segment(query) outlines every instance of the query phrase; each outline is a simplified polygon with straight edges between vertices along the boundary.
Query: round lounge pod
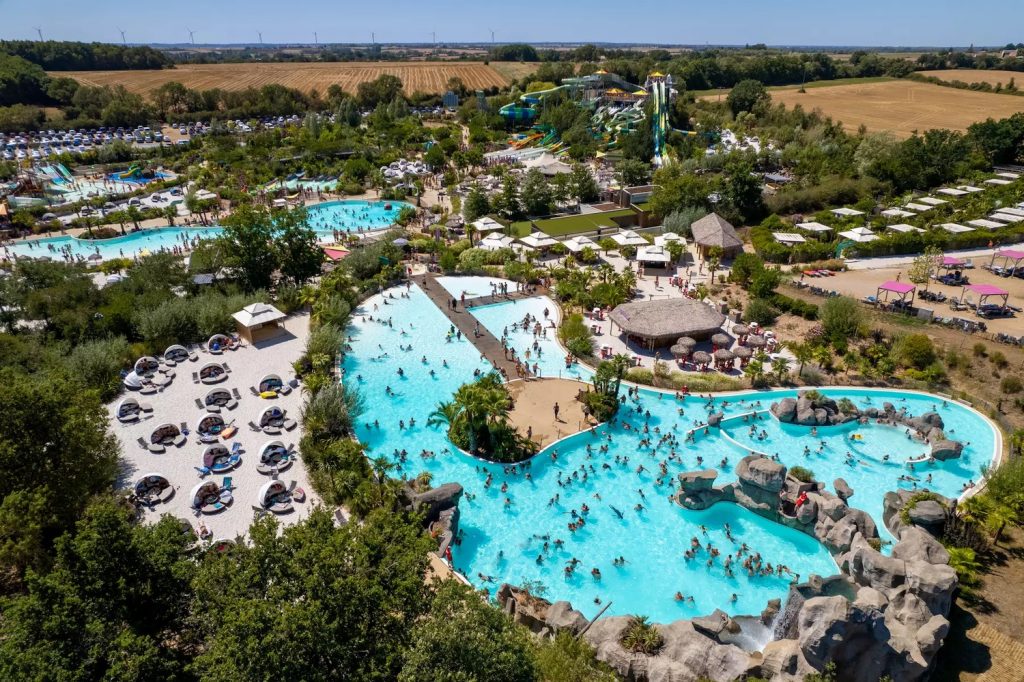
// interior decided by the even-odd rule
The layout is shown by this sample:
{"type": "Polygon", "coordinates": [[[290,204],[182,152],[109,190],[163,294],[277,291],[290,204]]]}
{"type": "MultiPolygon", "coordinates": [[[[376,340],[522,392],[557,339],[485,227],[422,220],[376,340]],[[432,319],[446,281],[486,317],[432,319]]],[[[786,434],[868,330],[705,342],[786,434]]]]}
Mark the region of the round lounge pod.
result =
{"type": "Polygon", "coordinates": [[[671,346],[681,337],[686,336],[698,340],[704,340],[719,331],[726,318],[722,314],[701,302],[688,299],[666,299],[662,300],[631,302],[619,305],[609,313],[609,319],[626,336],[648,348],[671,346]]]}
{"type": "Polygon", "coordinates": [[[228,335],[218,333],[208,338],[207,347],[210,352],[216,353],[231,348],[234,342],[228,335]]]}
{"type": "Polygon", "coordinates": [[[294,459],[283,442],[279,440],[266,442],[261,448],[259,454],[259,461],[257,464],[257,472],[264,474],[273,473],[274,470],[281,471],[288,468],[292,463],[294,459]]]}
{"type": "Polygon", "coordinates": [[[282,408],[275,405],[263,410],[260,415],[258,423],[260,427],[272,426],[279,427],[283,426],[286,415],[286,411],[282,408]]]}
{"type": "Polygon", "coordinates": [[[118,405],[116,413],[118,420],[127,421],[137,421],[139,413],[142,411],[139,401],[133,397],[127,397],[121,401],[118,405]]]}
{"type": "Polygon", "coordinates": [[[258,392],[277,391],[283,387],[283,381],[279,375],[274,374],[270,374],[265,376],[259,381],[258,392]]]}
{"type": "Polygon", "coordinates": [[[189,359],[189,352],[184,346],[177,344],[168,347],[163,354],[164,359],[170,361],[177,363],[181,363],[189,359]]]}
{"type": "Polygon", "coordinates": [[[226,463],[230,458],[230,450],[225,446],[219,443],[210,445],[206,448],[203,454],[203,466],[210,468],[222,463],[226,463]]]}
{"type": "Polygon", "coordinates": [[[293,508],[291,501],[291,494],[284,482],[280,480],[274,479],[265,483],[260,489],[257,496],[258,504],[267,510],[277,514],[290,512],[293,508]]]}
{"type": "Polygon", "coordinates": [[[204,383],[216,383],[225,379],[227,374],[223,366],[220,363],[212,362],[206,364],[200,368],[199,373],[200,380],[204,383]]]}
{"type": "Polygon", "coordinates": [[[225,427],[225,419],[219,414],[207,413],[197,422],[196,431],[201,438],[217,438],[225,427]]]}
{"type": "Polygon", "coordinates": [[[232,498],[230,492],[222,490],[218,483],[212,480],[209,480],[198,483],[192,490],[190,494],[191,507],[203,513],[215,513],[221,511],[231,502],[232,498]]]}
{"type": "Polygon", "coordinates": [[[221,388],[215,388],[207,393],[204,399],[204,404],[208,406],[214,406],[223,407],[233,400],[231,393],[227,389],[221,388]]]}
{"type": "Polygon", "coordinates": [[[133,487],[133,491],[136,497],[149,503],[160,502],[166,502],[173,496],[174,490],[169,481],[164,475],[155,472],[146,474],[137,479],[133,487]]]}
{"type": "Polygon", "coordinates": [[[133,368],[136,374],[142,376],[147,376],[155,373],[159,366],[159,362],[156,357],[148,356],[143,356],[136,361],[133,368]]]}
{"type": "Polygon", "coordinates": [[[142,377],[136,372],[133,370],[127,374],[123,380],[123,383],[126,388],[130,390],[138,390],[142,388],[144,384],[142,377]]]}
{"type": "Polygon", "coordinates": [[[150,442],[156,444],[171,445],[177,437],[181,435],[180,429],[177,425],[170,423],[165,423],[152,430],[150,438],[150,442]]]}

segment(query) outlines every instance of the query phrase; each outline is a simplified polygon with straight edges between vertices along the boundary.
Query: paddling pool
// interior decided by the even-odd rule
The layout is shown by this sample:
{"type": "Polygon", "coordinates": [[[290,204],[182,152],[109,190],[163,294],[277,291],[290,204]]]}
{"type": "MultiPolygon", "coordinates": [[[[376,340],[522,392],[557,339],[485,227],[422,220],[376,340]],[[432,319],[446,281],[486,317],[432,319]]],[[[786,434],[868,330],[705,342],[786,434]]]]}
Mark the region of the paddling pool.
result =
{"type": "MultiPolygon", "coordinates": [[[[465,338],[446,340],[451,323],[415,285],[389,290],[366,301],[353,315],[351,348],[343,361],[345,384],[359,387],[369,406],[356,430],[371,457],[383,457],[399,466],[392,475],[412,478],[426,470],[435,485],[456,480],[466,489],[460,504],[462,543],[453,547],[453,564],[476,586],[494,594],[502,582],[539,588],[548,600],[568,600],[590,618],[611,601],[608,614],[646,614],[659,623],[706,614],[718,607],[732,614],[759,614],[769,599],[785,597],[792,574],[750,577],[734,556],[743,544],[774,566],[782,564],[805,580],[810,574],[831,575],[839,571],[826,549],[810,536],[768,521],[736,505],[723,503],[701,512],[683,509],[669,500],[678,473],[704,467],[719,470],[718,485],[735,479],[734,465],[752,449],[778,455],[784,465],[809,467],[831,489],[833,479],[842,476],[855,491],[850,503],[873,514],[882,534],[881,507],[883,492],[914,485],[898,477],[909,472],[901,463],[923,452],[924,446],[908,440],[902,429],[874,425],[821,428],[816,438],[805,428],[780,424],[766,413],[753,436],[740,415],[754,411],[765,413],[771,403],[797,391],[750,392],[707,399],[687,396],[686,400],[644,389],[620,411],[615,423],[565,438],[540,452],[529,467],[530,479],[460,453],[448,440],[443,427],[427,427],[428,416],[463,383],[491,367],[465,338]],[[729,419],[722,430],[684,444],[685,433],[712,410],[723,410],[729,419]],[[645,424],[655,445],[661,436],[674,434],[679,461],[669,460],[670,444],[654,448],[641,444],[645,424]],[[693,539],[722,553],[708,567],[706,550],[693,560],[683,558],[693,539]],[[567,528],[575,513],[586,516],[586,525],[573,533],[567,528]],[[732,576],[723,567],[727,553],[734,557],[732,576]],[[564,570],[574,558],[578,564],[570,575],[564,570]],[[676,601],[676,591],[693,600],[676,601]],[[857,463],[846,464],[848,449],[857,463]]],[[[821,392],[835,398],[848,397],[861,407],[888,401],[916,415],[935,408],[953,437],[968,444],[961,459],[918,466],[915,477],[933,476],[929,489],[956,498],[967,479],[980,480],[982,466],[992,461],[998,437],[990,423],[970,408],[921,393],[830,387],[821,392]]],[[[551,300],[538,298],[472,309],[472,313],[496,336],[529,313],[543,320],[543,308],[558,314],[551,300]]],[[[564,355],[551,332],[539,341],[546,370],[556,371],[564,355]]],[[[509,330],[516,348],[532,347],[533,335],[509,330]]]]}

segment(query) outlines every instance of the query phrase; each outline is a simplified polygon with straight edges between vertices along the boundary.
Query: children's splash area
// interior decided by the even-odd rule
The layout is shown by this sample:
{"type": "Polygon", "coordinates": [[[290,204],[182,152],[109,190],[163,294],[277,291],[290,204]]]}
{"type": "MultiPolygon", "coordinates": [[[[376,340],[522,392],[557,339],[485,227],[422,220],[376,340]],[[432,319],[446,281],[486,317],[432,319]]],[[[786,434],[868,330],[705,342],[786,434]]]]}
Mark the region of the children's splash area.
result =
{"type": "MultiPolygon", "coordinates": [[[[18,241],[6,247],[9,252],[19,257],[47,257],[57,259],[68,257],[79,260],[98,257],[103,260],[124,257],[131,258],[181,247],[191,248],[199,239],[216,237],[222,229],[218,227],[168,227],[144,229],[113,238],[98,240],[82,239],[67,235],[18,241]]],[[[358,232],[385,229],[395,222],[404,202],[340,201],[319,204],[309,208],[309,225],[322,241],[332,241],[336,232],[358,232]]]]}
{"type": "MultiPolygon", "coordinates": [[[[431,413],[461,385],[492,366],[416,285],[391,289],[371,298],[355,311],[343,364],[345,385],[358,387],[368,407],[356,428],[371,457],[384,457],[396,467],[390,475],[411,478],[428,471],[434,486],[453,481],[462,484],[458,541],[452,548],[452,563],[470,582],[494,595],[502,582],[528,586],[549,600],[569,600],[590,619],[606,606],[608,615],[645,614],[658,623],[704,615],[718,607],[731,614],[759,614],[770,598],[785,598],[791,581],[839,572],[829,552],[811,536],[763,518],[733,503],[721,502],[702,512],[684,509],[669,498],[679,490],[678,473],[715,468],[718,485],[736,480],[735,467],[751,450],[773,457],[787,467],[805,466],[832,491],[834,479],[843,478],[854,491],[849,503],[874,517],[883,541],[890,540],[881,518],[883,494],[890,490],[928,489],[950,497],[959,497],[966,482],[980,480],[982,467],[992,462],[999,442],[994,427],[972,408],[923,393],[836,387],[820,389],[828,398],[852,400],[861,409],[889,402],[913,415],[937,411],[950,435],[966,445],[959,459],[908,464],[927,455],[928,445],[910,438],[902,426],[852,423],[816,428],[780,423],[768,410],[772,402],[797,395],[795,390],[754,391],[711,397],[683,396],[640,388],[632,391],[614,421],[552,443],[529,462],[513,467],[474,459],[448,442],[445,426],[427,426],[431,413]],[[724,413],[722,428],[703,429],[711,411],[724,413]]],[[[566,374],[565,355],[554,334],[558,308],[549,298],[537,297],[473,308],[468,312],[497,337],[504,336],[521,357],[529,349],[545,376],[585,379],[592,374],[586,367],[566,374]]],[[[445,282],[453,297],[467,289],[489,295],[491,281],[445,282]]]]}

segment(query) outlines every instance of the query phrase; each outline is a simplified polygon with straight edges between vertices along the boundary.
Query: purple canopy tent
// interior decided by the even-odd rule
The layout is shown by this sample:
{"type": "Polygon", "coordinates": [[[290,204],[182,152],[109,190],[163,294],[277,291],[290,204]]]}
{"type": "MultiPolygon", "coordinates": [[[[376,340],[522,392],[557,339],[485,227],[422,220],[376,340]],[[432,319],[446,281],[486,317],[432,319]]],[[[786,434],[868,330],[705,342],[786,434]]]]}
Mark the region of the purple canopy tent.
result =
{"type": "Polygon", "coordinates": [[[1002,305],[988,304],[995,307],[1007,308],[1009,292],[994,285],[986,284],[972,284],[963,286],[963,289],[960,298],[962,302],[967,291],[978,294],[979,298],[977,308],[980,309],[986,305],[986,300],[991,297],[1002,298],[1002,305]]]}
{"type": "Polygon", "coordinates": [[[914,300],[916,289],[915,285],[906,282],[892,281],[886,281],[881,284],[876,291],[875,304],[883,303],[901,307],[908,307],[912,305],[914,300]]]}
{"type": "Polygon", "coordinates": [[[988,268],[997,274],[1004,276],[1014,276],[1018,269],[1024,269],[1024,250],[1008,249],[1002,249],[993,253],[992,259],[988,268]],[[994,265],[994,262],[997,257],[1003,259],[1003,265],[997,269],[994,265]]]}

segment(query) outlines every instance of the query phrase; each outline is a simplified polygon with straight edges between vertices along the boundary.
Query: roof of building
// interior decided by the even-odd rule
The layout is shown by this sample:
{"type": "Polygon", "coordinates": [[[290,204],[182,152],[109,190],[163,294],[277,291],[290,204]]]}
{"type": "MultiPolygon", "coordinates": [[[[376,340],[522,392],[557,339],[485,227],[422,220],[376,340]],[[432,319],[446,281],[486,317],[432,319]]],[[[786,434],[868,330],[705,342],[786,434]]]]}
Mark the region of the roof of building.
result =
{"type": "Polygon", "coordinates": [[[698,337],[707,335],[719,330],[725,320],[724,316],[709,306],[701,302],[684,298],[669,299],[626,303],[618,306],[609,313],[610,319],[621,329],[628,334],[661,341],[673,340],[682,336],[698,337]]]}
{"type": "Polygon", "coordinates": [[[274,322],[282,319],[286,317],[284,313],[272,305],[258,302],[244,307],[241,311],[236,312],[232,316],[235,320],[245,327],[250,328],[263,324],[274,322]]]}
{"type": "Polygon", "coordinates": [[[691,227],[694,242],[704,247],[719,247],[725,249],[737,248],[742,246],[742,242],[731,224],[716,213],[710,214],[694,222],[691,227]]]}

